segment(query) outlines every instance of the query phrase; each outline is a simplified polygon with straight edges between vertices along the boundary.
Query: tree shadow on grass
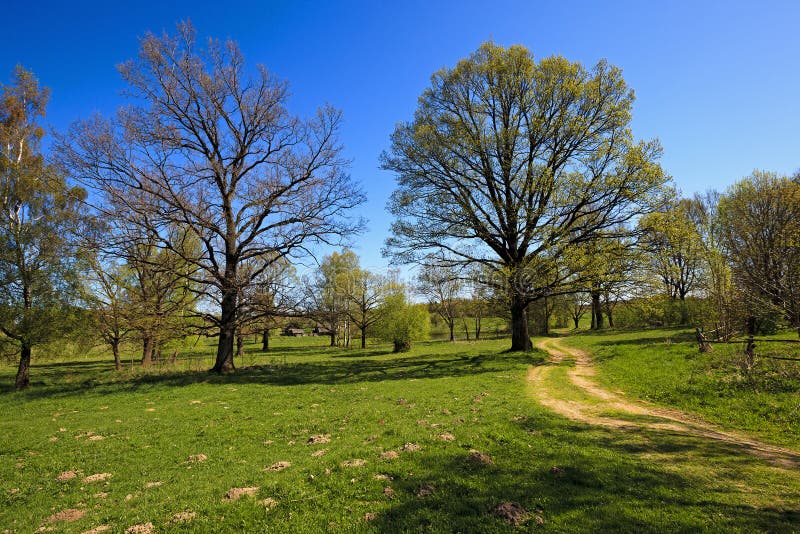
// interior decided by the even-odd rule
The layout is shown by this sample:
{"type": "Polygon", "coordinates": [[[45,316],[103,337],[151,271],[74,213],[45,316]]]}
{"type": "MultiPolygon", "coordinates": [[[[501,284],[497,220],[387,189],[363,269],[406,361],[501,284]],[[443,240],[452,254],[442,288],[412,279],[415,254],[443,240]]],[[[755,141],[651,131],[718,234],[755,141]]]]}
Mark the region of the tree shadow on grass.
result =
{"type": "Polygon", "coordinates": [[[273,363],[241,368],[232,374],[221,376],[202,371],[155,370],[131,376],[119,375],[109,368],[101,369],[98,362],[72,364],[40,364],[31,372],[35,379],[31,388],[21,393],[19,398],[30,399],[72,395],[76,393],[111,394],[152,386],[165,387],[179,387],[202,383],[223,385],[252,384],[287,386],[310,384],[322,384],[327,385],[414,379],[436,379],[507,371],[510,363],[521,367],[540,364],[546,356],[540,352],[500,354],[488,350],[478,354],[472,352],[440,354],[425,354],[386,358],[328,358],[305,362],[285,362],[278,354],[273,363]],[[74,379],[63,381],[63,375],[74,375],[74,379]]]}
{"type": "Polygon", "coordinates": [[[519,425],[528,432],[542,435],[530,442],[547,450],[528,449],[518,442],[487,451],[495,463],[491,465],[478,465],[468,462],[468,450],[420,457],[420,467],[413,473],[385,471],[396,479],[391,483],[397,497],[389,509],[378,515],[373,524],[379,532],[401,532],[419,530],[462,532],[514,530],[511,526],[493,515],[492,510],[501,502],[519,502],[530,514],[525,530],[545,529],[574,532],[684,532],[710,529],[744,531],[792,531],[800,518],[799,495],[784,495],[787,509],[773,505],[758,507],[745,504],[748,499],[747,476],[743,487],[741,478],[758,460],[741,453],[735,446],[669,433],[646,433],[592,428],[555,417],[522,420],[519,425]],[[676,460],[667,466],[649,458],[653,454],[671,455],[676,460]],[[672,469],[685,460],[687,469],[672,469]],[[711,477],[705,463],[712,467],[715,476],[711,477]],[[564,436],[570,436],[570,443],[562,444],[564,436]]]}

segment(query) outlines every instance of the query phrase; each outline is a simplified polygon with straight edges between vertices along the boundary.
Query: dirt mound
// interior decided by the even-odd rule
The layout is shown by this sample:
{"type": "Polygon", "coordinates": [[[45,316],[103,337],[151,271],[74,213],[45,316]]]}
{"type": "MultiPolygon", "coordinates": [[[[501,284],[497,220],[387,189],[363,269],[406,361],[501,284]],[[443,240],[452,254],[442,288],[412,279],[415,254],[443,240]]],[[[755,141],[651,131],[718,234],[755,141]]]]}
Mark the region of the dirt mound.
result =
{"type": "Polygon", "coordinates": [[[491,514],[503,520],[512,525],[517,526],[525,522],[529,517],[529,513],[519,503],[513,502],[501,502],[492,509],[491,514]]]}
{"type": "Polygon", "coordinates": [[[309,437],[308,442],[310,444],[324,444],[330,442],[330,435],[324,435],[320,434],[318,435],[313,435],[309,437]]]}
{"type": "Polygon", "coordinates": [[[89,475],[82,480],[86,483],[93,483],[107,480],[113,476],[111,473],[100,473],[91,475],[89,475]]]}
{"type": "Polygon", "coordinates": [[[233,501],[235,501],[245,496],[255,496],[258,492],[260,488],[258,487],[239,487],[237,488],[232,488],[225,494],[224,498],[233,501]]]}
{"type": "Polygon", "coordinates": [[[155,534],[155,526],[150,522],[134,525],[125,530],[125,534],[155,534]]]}
{"type": "Polygon", "coordinates": [[[204,462],[208,459],[207,455],[200,453],[202,454],[198,454],[190,455],[187,459],[187,461],[191,463],[200,463],[204,462]]]}
{"type": "Polygon", "coordinates": [[[366,461],[362,459],[350,459],[352,460],[347,460],[340,464],[344,467],[360,467],[365,465],[366,461]]]}
{"type": "Polygon", "coordinates": [[[291,463],[287,461],[278,461],[280,462],[276,462],[265,469],[265,470],[270,471],[281,471],[291,466],[291,463]]]}
{"type": "Polygon", "coordinates": [[[183,511],[185,512],[180,512],[173,515],[169,522],[174,524],[175,523],[179,523],[192,521],[198,515],[194,512],[188,511],[183,511]]]}
{"type": "Polygon", "coordinates": [[[474,466],[480,466],[493,465],[494,461],[486,454],[472,449],[466,459],[467,463],[474,466]]]}
{"type": "Polygon", "coordinates": [[[57,481],[67,481],[76,478],[78,472],[74,471],[70,470],[71,471],[66,471],[59,474],[56,478],[57,481]]]}
{"type": "Polygon", "coordinates": [[[378,456],[382,459],[395,459],[399,458],[399,454],[395,451],[392,450],[384,452],[378,456]]]}
{"type": "Polygon", "coordinates": [[[47,518],[47,522],[53,522],[64,521],[69,522],[76,521],[84,517],[87,513],[83,510],[77,509],[67,509],[54,514],[47,518]]]}

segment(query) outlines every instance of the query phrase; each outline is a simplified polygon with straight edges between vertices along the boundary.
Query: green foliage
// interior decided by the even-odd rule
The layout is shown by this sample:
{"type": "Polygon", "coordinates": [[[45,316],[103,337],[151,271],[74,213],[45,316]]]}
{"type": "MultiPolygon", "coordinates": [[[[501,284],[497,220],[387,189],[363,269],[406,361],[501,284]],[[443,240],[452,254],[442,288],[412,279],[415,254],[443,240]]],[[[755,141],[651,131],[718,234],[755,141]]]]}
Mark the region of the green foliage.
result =
{"type": "Polygon", "coordinates": [[[48,96],[47,90],[41,89],[34,75],[18,66],[12,85],[2,87],[0,98],[0,216],[0,329],[4,333],[3,341],[10,340],[20,347],[20,366],[16,386],[23,389],[28,383],[28,368],[32,347],[59,335],[68,327],[72,302],[77,295],[76,250],[75,237],[84,222],[81,203],[86,195],[82,189],[68,185],[63,175],[46,162],[38,150],[43,131],[36,121],[44,115],[48,96]]]}
{"type": "Polygon", "coordinates": [[[430,330],[430,316],[426,305],[410,303],[404,289],[396,288],[392,294],[387,296],[382,306],[380,321],[376,324],[375,333],[377,338],[393,343],[395,352],[408,352],[411,348],[412,342],[427,338],[430,330]]]}

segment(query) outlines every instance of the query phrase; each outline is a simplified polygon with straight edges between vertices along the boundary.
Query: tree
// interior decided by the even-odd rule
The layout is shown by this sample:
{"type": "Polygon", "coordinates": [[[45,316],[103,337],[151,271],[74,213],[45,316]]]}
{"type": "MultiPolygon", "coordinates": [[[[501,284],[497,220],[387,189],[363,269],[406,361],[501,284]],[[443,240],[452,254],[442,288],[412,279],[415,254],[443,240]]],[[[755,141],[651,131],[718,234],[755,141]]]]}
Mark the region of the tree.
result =
{"type": "Polygon", "coordinates": [[[404,287],[398,284],[393,284],[391,292],[384,301],[380,313],[381,319],[376,325],[375,331],[377,337],[393,344],[393,353],[410,351],[413,341],[423,339],[429,334],[429,314],[424,305],[417,305],[410,303],[404,287]]]}
{"type": "Polygon", "coordinates": [[[800,331],[800,184],[784,176],[756,170],[752,175],[733,185],[719,200],[718,213],[721,237],[731,265],[735,282],[748,296],[750,331],[754,331],[754,322],[776,312],[800,331]]]}
{"type": "Polygon", "coordinates": [[[702,272],[705,262],[705,250],[697,222],[693,217],[694,201],[689,199],[682,199],[667,210],[650,214],[639,222],[646,231],[645,242],[650,254],[651,271],[661,280],[668,296],[673,301],[679,301],[681,308],[681,325],[688,322],[688,311],[685,300],[687,295],[696,288],[703,278],[702,272]]]}
{"type": "Polygon", "coordinates": [[[77,295],[76,261],[77,249],[75,238],[85,221],[80,206],[86,195],[82,189],[69,186],[62,175],[39,154],[39,144],[44,132],[36,121],[44,116],[49,93],[40,87],[38,81],[31,72],[17,66],[12,84],[1,88],[0,103],[0,329],[5,336],[19,347],[20,359],[15,384],[17,390],[29,387],[32,347],[55,337],[67,318],[77,295]]]}
{"type": "Polygon", "coordinates": [[[460,295],[464,286],[455,271],[446,264],[429,263],[423,266],[417,278],[416,292],[427,298],[431,312],[438,314],[445,322],[449,329],[449,341],[454,342],[454,334],[455,322],[461,313],[460,306],[461,302],[460,295]]]}
{"type": "Polygon", "coordinates": [[[345,296],[349,300],[348,315],[351,322],[361,331],[361,349],[366,348],[367,331],[373,327],[381,318],[382,305],[386,296],[388,281],[385,277],[363,269],[356,269],[352,274],[351,280],[345,287],[345,296]]]}
{"type": "Polygon", "coordinates": [[[164,229],[177,225],[185,229],[202,244],[201,256],[183,258],[197,267],[198,274],[190,279],[202,286],[202,296],[217,313],[207,312],[203,318],[218,328],[219,340],[213,372],[224,373],[234,370],[234,340],[242,317],[240,296],[274,260],[302,256],[311,243],[336,241],[361,229],[362,223],[347,216],[347,211],[363,202],[364,196],[345,172],[347,164],[337,137],[342,114],[329,107],[321,108],[311,120],[303,120],[287,112],[288,86],[259,65],[253,77],[249,75],[237,44],[209,40],[204,48],[198,45],[194,28],[183,22],[175,36],[147,34],[142,40],[138,58],[119,66],[135,104],[120,111],[114,120],[95,119],[74,125],[58,146],[61,161],[78,177],[115,205],[124,205],[132,223],[148,224],[160,238],[160,247],[172,249],[164,229]],[[250,259],[270,258],[257,269],[241,269],[250,259]]]}
{"type": "Polygon", "coordinates": [[[561,263],[573,245],[614,235],[624,224],[660,205],[667,179],[656,161],[662,152],[657,142],[635,142],[630,131],[632,96],[618,69],[601,60],[591,71],[557,56],[535,62],[528,50],[520,46],[505,48],[486,42],[469,58],[433,74],[430,88],[421,95],[413,122],[398,125],[392,137],[390,151],[382,156],[382,168],[396,172],[398,184],[389,204],[395,219],[385,252],[401,262],[420,262],[433,251],[443,253],[453,265],[481,264],[495,272],[494,278],[507,289],[512,325],[512,350],[531,349],[526,314],[529,303],[564,290],[575,274],[560,268],[557,277],[532,276],[539,271],[561,263]],[[549,280],[547,287],[533,284],[534,279],[549,280]]]}
{"type": "Polygon", "coordinates": [[[357,254],[348,249],[340,253],[336,252],[324,257],[313,277],[306,277],[304,281],[306,296],[306,307],[308,314],[327,329],[330,335],[330,347],[338,344],[341,332],[345,334],[345,344],[348,344],[348,326],[346,322],[351,312],[351,302],[348,298],[348,289],[355,273],[359,267],[357,254]]]}
{"type": "Polygon", "coordinates": [[[87,279],[84,300],[94,319],[94,325],[101,338],[111,349],[117,372],[123,368],[120,353],[120,346],[129,335],[133,327],[133,307],[130,298],[129,290],[133,282],[129,270],[118,264],[107,263],[102,265],[96,258],[92,258],[87,279]]]}

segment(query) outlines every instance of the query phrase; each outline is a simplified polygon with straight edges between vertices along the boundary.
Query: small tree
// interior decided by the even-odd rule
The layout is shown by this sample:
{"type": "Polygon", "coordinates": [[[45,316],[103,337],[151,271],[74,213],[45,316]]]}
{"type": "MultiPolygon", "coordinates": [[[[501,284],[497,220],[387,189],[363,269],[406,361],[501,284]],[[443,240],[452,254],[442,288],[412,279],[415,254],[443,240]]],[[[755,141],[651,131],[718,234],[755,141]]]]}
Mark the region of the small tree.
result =
{"type": "Polygon", "coordinates": [[[385,277],[366,270],[356,269],[352,274],[352,278],[345,288],[345,294],[350,303],[348,315],[353,325],[360,329],[361,337],[361,349],[366,348],[367,329],[371,329],[381,318],[382,305],[387,293],[388,282],[385,277]]]}
{"type": "Polygon", "coordinates": [[[411,349],[412,341],[420,340],[426,338],[429,332],[430,318],[427,310],[424,305],[410,303],[404,287],[395,287],[391,294],[386,298],[381,308],[381,320],[376,324],[375,331],[377,338],[393,343],[393,352],[406,352],[411,349]]]}
{"type": "Polygon", "coordinates": [[[15,385],[18,390],[29,386],[32,348],[58,335],[65,321],[69,319],[71,306],[78,294],[76,271],[77,237],[85,220],[81,208],[85,193],[82,189],[68,186],[63,176],[44,160],[38,150],[43,131],[35,121],[45,114],[48,92],[29,71],[17,66],[12,84],[0,87],[0,331],[19,348],[20,359],[15,385]]]}
{"type": "Polygon", "coordinates": [[[430,311],[439,315],[449,328],[449,341],[454,342],[454,332],[456,319],[462,314],[460,295],[464,285],[454,270],[443,263],[433,262],[423,264],[417,279],[416,292],[428,299],[430,311]]]}

